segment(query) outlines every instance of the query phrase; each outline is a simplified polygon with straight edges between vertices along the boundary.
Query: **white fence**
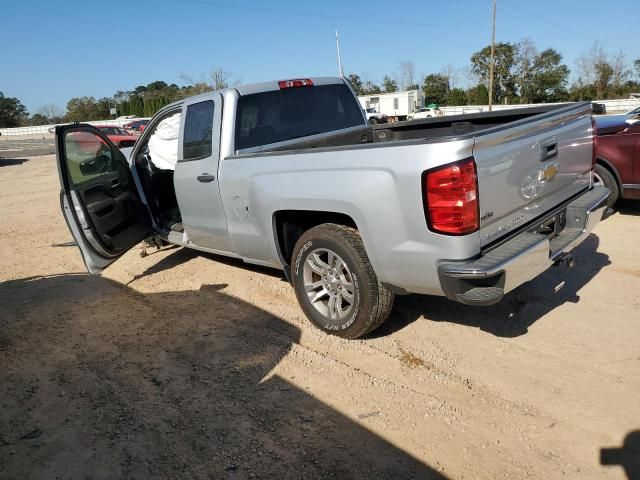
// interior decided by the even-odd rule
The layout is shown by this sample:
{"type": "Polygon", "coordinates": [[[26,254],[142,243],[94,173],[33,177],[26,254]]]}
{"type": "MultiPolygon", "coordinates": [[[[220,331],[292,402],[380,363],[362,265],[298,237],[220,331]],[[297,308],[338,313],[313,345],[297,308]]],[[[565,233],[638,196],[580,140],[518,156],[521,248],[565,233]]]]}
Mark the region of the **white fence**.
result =
{"type": "MultiPolygon", "coordinates": [[[[594,101],[594,103],[604,104],[606,107],[607,114],[616,113],[624,113],[635,108],[640,106],[640,99],[635,98],[633,99],[610,100],[594,101]]],[[[488,105],[469,105],[467,106],[462,106],[440,107],[445,116],[483,112],[489,111],[488,105]]],[[[538,106],[541,104],[523,104],[501,105],[493,105],[493,111],[514,109],[538,106]]],[[[550,103],[546,105],[556,105],[562,103],[550,103]]]]}
{"type": "MultiPolygon", "coordinates": [[[[3,136],[12,136],[35,135],[43,135],[52,134],[49,130],[58,125],[66,125],[64,124],[52,124],[50,125],[34,126],[26,127],[6,128],[0,129],[0,134],[3,136]]],[[[129,118],[122,119],[116,119],[82,122],[94,125],[105,125],[122,126],[134,120],[129,118]]]]}

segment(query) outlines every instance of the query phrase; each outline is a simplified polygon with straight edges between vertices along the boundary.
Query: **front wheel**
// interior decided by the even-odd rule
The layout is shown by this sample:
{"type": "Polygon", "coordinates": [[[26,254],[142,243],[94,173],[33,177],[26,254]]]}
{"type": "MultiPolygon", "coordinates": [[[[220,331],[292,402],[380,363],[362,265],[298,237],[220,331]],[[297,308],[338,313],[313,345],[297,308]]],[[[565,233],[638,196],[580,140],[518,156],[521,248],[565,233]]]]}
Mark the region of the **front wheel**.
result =
{"type": "Polygon", "coordinates": [[[355,339],[363,336],[380,326],[387,319],[393,304],[393,293],[380,283],[370,263],[358,231],[353,228],[335,224],[322,224],[305,232],[296,243],[293,254],[292,282],[299,303],[305,314],[314,325],[327,333],[350,339],[355,339]]]}

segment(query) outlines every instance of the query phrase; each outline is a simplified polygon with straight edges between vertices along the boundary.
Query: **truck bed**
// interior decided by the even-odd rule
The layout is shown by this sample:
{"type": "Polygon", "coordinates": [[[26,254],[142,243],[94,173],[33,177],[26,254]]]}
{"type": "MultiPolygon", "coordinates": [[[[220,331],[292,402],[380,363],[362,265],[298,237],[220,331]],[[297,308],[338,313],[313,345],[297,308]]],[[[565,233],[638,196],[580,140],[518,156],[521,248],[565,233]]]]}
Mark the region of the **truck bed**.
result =
{"type": "Polygon", "coordinates": [[[282,142],[238,151],[238,154],[253,154],[284,151],[294,151],[352,146],[375,143],[407,141],[409,140],[425,142],[458,140],[473,135],[478,136],[477,132],[487,133],[494,132],[532,120],[541,120],[546,114],[553,115],[564,110],[583,109],[588,102],[553,105],[543,105],[532,107],[435,118],[423,119],[371,126],[364,126],[282,142]]]}

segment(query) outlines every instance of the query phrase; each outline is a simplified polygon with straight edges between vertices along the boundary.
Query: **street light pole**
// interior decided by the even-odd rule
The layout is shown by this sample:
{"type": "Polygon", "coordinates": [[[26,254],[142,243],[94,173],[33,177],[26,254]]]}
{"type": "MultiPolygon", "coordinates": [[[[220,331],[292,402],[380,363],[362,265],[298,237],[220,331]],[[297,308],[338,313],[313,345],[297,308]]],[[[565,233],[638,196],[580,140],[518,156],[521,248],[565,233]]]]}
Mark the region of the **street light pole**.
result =
{"type": "Polygon", "coordinates": [[[493,101],[493,93],[494,75],[495,53],[495,36],[496,14],[496,0],[493,0],[493,12],[492,31],[491,52],[489,80],[489,111],[492,111],[493,101]]]}

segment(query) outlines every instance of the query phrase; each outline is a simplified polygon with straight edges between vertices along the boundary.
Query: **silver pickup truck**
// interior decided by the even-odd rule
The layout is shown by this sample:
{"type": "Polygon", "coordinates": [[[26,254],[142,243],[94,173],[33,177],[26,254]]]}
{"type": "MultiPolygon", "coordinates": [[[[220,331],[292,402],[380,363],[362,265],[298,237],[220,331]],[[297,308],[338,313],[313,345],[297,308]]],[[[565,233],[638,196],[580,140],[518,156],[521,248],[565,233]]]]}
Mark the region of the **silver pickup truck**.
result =
{"type": "Polygon", "coordinates": [[[570,251],[586,238],[603,216],[608,189],[592,185],[593,160],[591,106],[587,103],[531,108],[371,126],[349,84],[339,78],[313,78],[268,82],[211,92],[171,104],[155,115],[133,148],[120,151],[96,128],[80,124],[59,127],[56,133],[63,213],[90,272],[96,274],[142,240],[150,238],[284,270],[308,319],[323,331],[347,338],[358,338],[377,328],[389,316],[395,294],[415,293],[441,296],[470,305],[492,305],[513,289],[535,277],[555,263],[572,261],[570,251]],[[153,149],[154,136],[171,117],[180,121],[174,149],[175,168],[163,168],[153,149]]]}

